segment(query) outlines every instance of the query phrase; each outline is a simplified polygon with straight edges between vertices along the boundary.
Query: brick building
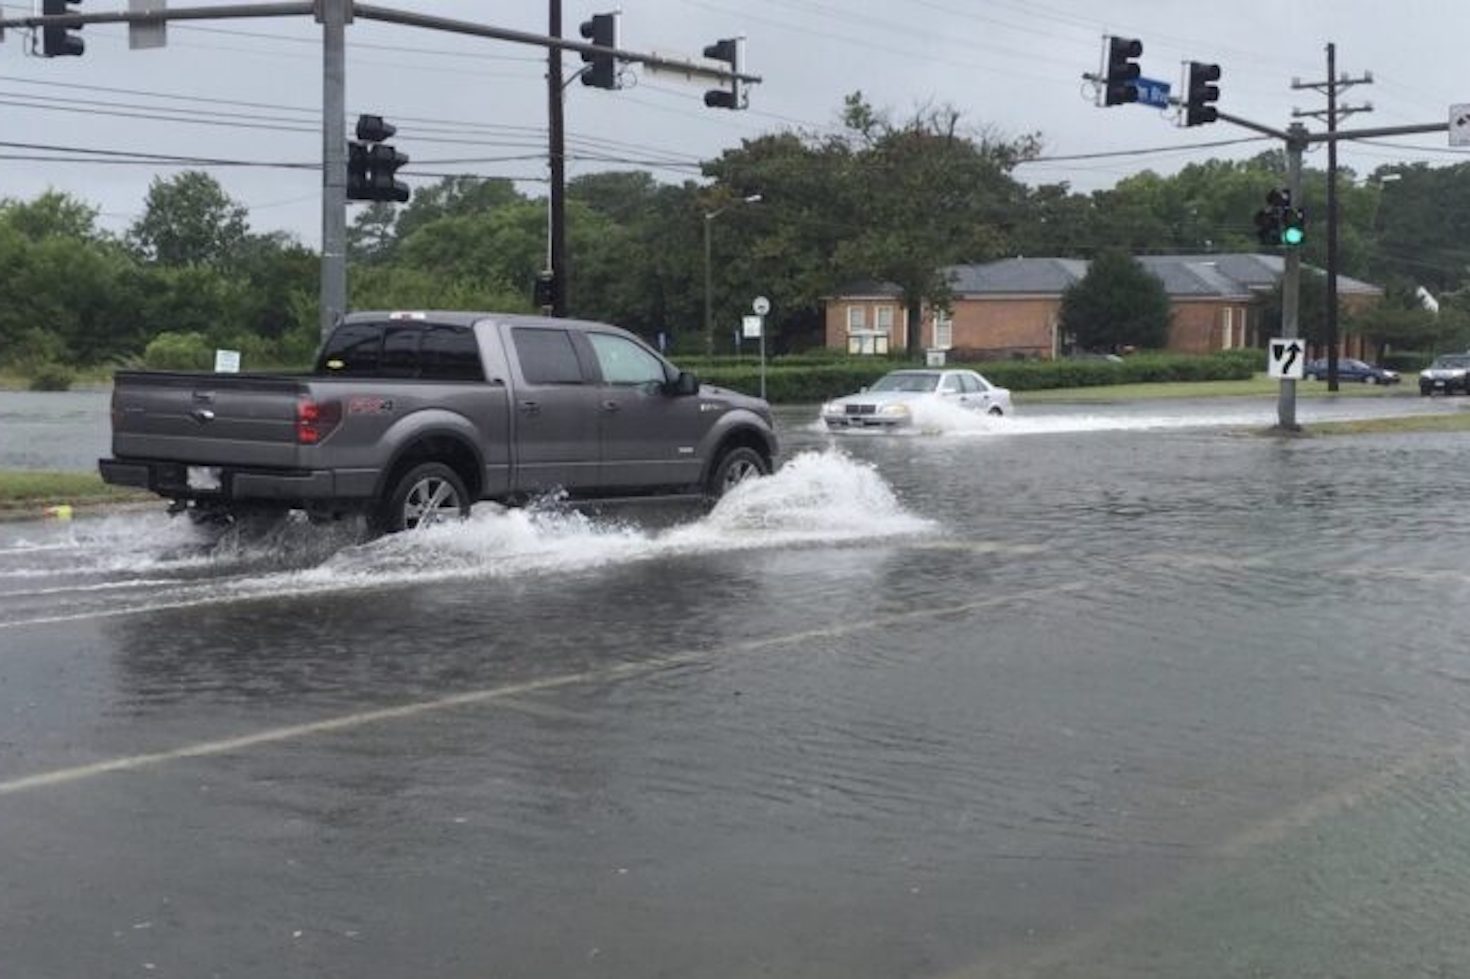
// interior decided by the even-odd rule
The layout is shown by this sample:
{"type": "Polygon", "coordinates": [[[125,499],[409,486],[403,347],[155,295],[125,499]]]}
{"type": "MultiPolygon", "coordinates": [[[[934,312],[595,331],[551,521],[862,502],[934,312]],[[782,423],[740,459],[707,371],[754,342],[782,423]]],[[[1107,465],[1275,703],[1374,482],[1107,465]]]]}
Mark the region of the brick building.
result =
{"type": "MultiPolygon", "coordinates": [[[[1070,344],[1058,327],[1062,293],[1087,273],[1086,260],[1058,258],[1017,258],[976,265],[953,266],[947,270],[954,295],[949,316],[937,317],[927,308],[921,320],[925,348],[963,350],[986,358],[1052,358],[1068,351],[1070,344]]],[[[1166,350],[1197,354],[1260,345],[1276,331],[1261,324],[1261,299],[1274,288],[1283,273],[1284,261],[1280,255],[1230,254],[1140,257],[1140,262],[1162,281],[1172,307],[1166,350]]],[[[859,354],[883,354],[906,346],[909,324],[899,288],[888,282],[856,283],[825,300],[826,346],[859,354]]],[[[1382,288],[1339,275],[1339,296],[1348,312],[1380,300],[1382,288]]],[[[1341,347],[1345,356],[1363,356],[1364,344],[1360,337],[1346,336],[1341,347]]]]}

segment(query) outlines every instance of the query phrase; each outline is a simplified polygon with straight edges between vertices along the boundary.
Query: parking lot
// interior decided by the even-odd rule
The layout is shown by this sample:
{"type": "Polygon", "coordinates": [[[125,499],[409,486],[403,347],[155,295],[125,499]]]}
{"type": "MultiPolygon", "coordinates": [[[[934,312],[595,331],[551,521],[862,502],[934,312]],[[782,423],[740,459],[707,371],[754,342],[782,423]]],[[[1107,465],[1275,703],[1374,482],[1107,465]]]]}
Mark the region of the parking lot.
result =
{"type": "MultiPolygon", "coordinates": [[[[1432,433],[1282,440],[1251,434],[1274,417],[1267,401],[1040,409],[959,432],[835,439],[810,425],[810,409],[782,413],[786,467],[705,513],[645,507],[612,517],[480,508],[470,523],[363,543],[350,529],[292,525],[264,538],[214,540],[151,509],[56,524],[0,525],[0,937],[7,976],[137,976],[1360,976],[1453,974],[1470,956],[1460,910],[1470,896],[1467,592],[1464,436],[1432,433]]],[[[1416,397],[1304,405],[1321,418],[1427,410],[1416,397]]]]}

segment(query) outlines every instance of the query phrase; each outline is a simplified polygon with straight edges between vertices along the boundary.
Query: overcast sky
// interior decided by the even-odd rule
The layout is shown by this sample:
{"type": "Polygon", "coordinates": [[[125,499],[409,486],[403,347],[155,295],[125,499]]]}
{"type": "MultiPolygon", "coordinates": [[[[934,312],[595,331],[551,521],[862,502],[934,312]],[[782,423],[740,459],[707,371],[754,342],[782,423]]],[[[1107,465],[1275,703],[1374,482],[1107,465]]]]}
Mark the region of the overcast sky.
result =
{"type": "MultiPolygon", "coordinates": [[[[745,113],[704,108],[701,85],[636,69],[621,92],[569,87],[566,111],[572,174],[653,161],[662,180],[697,175],[691,164],[765,131],[834,126],[843,95],[860,88],[872,103],[900,115],[927,101],[954,104],[969,123],[1009,134],[1038,131],[1047,156],[1137,149],[1125,157],[1035,163],[1017,171],[1029,183],[1063,182],[1090,191],[1146,168],[1167,172],[1209,155],[1247,157],[1273,144],[1264,142],[1198,149],[1188,145],[1252,135],[1226,123],[1180,130],[1159,112],[1134,106],[1097,109],[1079,76],[1098,67],[1101,35],[1111,33],[1142,38],[1144,74],[1177,84],[1182,60],[1214,61],[1223,67],[1221,109],[1283,127],[1294,108],[1319,109],[1323,97],[1290,85],[1325,78],[1324,44],[1337,42],[1339,71],[1376,79],[1346,94],[1348,104],[1371,101],[1376,111],[1349,119],[1348,127],[1441,121],[1452,102],[1470,102],[1470,73],[1464,53],[1470,30],[1470,3],[1426,0],[1234,0],[1212,3],[1150,0],[621,0],[623,47],[688,57],[719,37],[746,34],[749,70],[764,76],[745,113]]],[[[84,57],[49,59],[29,56],[25,35],[9,30],[0,51],[0,141],[262,161],[310,163],[320,159],[320,29],[300,18],[173,24],[164,50],[130,51],[122,26],[88,26],[84,57]]],[[[401,127],[395,144],[420,168],[518,177],[530,194],[544,189],[546,107],[542,49],[361,21],[348,27],[348,112],[379,112],[401,127]]],[[[108,227],[122,229],[136,216],[150,180],[175,168],[0,158],[0,196],[28,197],[54,186],[98,204],[108,227]]],[[[212,170],[232,195],[249,206],[255,230],[287,229],[314,246],[319,238],[319,172],[230,167],[212,170]]],[[[536,32],[547,28],[546,0],[492,3],[469,0],[382,0],[383,4],[536,32]]],[[[1392,161],[1459,162],[1442,133],[1345,146],[1341,161],[1362,173],[1392,161]]],[[[567,32],[611,3],[563,0],[567,32]]],[[[86,0],[87,12],[125,8],[125,0],[86,0]]],[[[0,3],[9,17],[30,13],[30,3],[0,3]]],[[[49,153],[0,145],[3,156],[49,153]]]]}

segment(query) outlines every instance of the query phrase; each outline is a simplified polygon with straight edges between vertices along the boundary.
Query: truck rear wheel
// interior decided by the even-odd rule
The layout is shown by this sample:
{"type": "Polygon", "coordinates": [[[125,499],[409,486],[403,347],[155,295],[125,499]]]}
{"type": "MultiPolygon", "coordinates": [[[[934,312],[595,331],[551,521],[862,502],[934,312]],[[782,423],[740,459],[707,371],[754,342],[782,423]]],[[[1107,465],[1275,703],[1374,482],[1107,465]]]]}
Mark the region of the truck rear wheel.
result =
{"type": "Polygon", "coordinates": [[[442,463],[430,462],[417,465],[406,471],[394,484],[374,515],[373,524],[381,532],[390,533],[422,527],[467,517],[470,512],[471,502],[463,480],[452,468],[442,463]]]}

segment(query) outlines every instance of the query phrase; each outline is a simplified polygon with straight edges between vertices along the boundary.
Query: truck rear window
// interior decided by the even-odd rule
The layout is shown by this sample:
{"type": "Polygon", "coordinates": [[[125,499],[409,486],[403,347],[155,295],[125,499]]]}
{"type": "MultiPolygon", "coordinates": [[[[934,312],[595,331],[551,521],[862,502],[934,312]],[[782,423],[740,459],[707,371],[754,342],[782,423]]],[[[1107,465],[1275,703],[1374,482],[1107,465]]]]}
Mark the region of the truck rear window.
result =
{"type": "Polygon", "coordinates": [[[316,368],[319,374],[437,380],[484,381],[484,373],[478,344],[472,328],[439,324],[361,323],[338,327],[323,349],[316,368]]]}

